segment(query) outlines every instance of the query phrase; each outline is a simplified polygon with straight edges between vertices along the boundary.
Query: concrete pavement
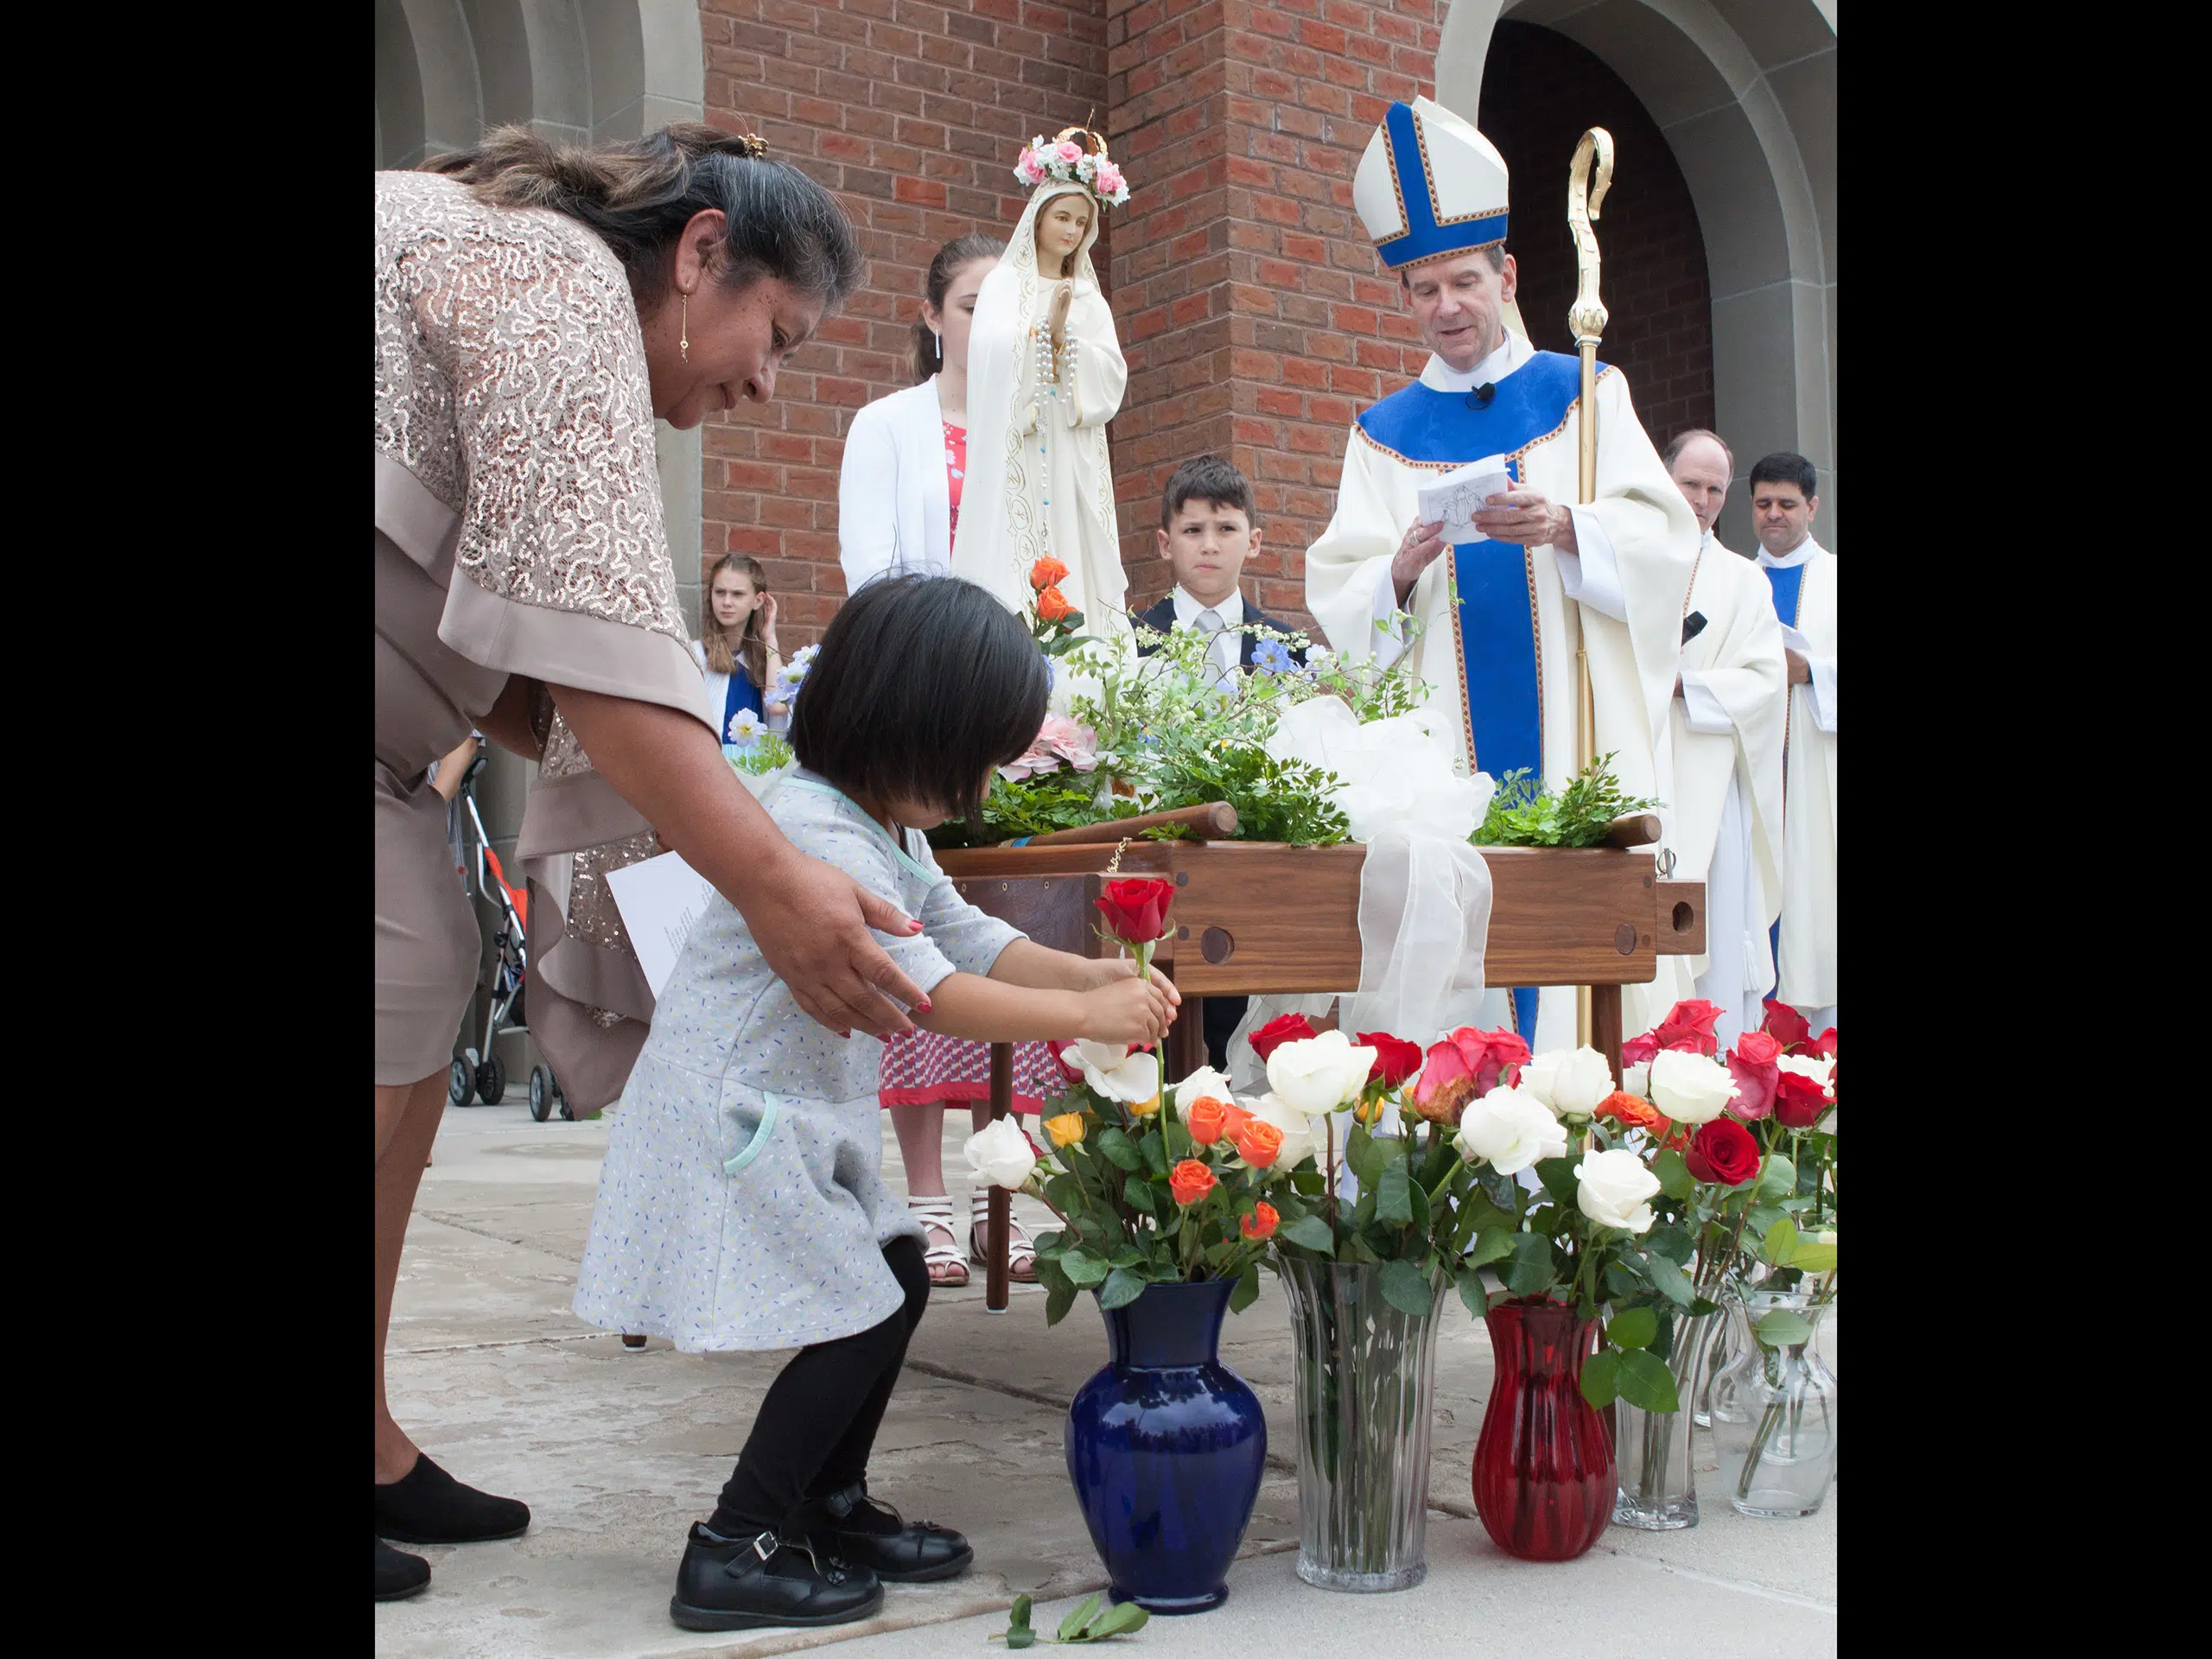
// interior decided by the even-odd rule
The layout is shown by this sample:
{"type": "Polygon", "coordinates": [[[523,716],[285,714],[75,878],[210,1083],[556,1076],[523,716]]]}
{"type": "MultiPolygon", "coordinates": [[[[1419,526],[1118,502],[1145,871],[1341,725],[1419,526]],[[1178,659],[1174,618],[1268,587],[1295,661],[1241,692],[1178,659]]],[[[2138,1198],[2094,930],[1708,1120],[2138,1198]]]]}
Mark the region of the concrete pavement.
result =
{"type": "MultiPolygon", "coordinates": [[[[376,1608],[377,1651],[391,1659],[630,1659],[631,1656],[757,1656],[836,1643],[839,1658],[987,1653],[1017,1592],[1038,1597],[1040,1630],[1105,1580],[1068,1489],[1060,1444],[1065,1401],[1105,1357],[1098,1316],[1083,1302],[1055,1329],[1045,1326],[1040,1293],[1018,1287],[1007,1314],[985,1311],[981,1284],[934,1293],[877,1446],[870,1489],[906,1511],[960,1528],[976,1545],[976,1567],[948,1585],[891,1587],[875,1619],[833,1630],[702,1636],[677,1630],[665,1611],[686,1526],[708,1514],[784,1354],[686,1357],[659,1339],[634,1352],[568,1312],[609,1123],[533,1123],[515,1088],[503,1106],[448,1110],[423,1185],[396,1297],[388,1370],[393,1410],[457,1478],[529,1501],[533,1529],[512,1542],[423,1549],[435,1577],[423,1597],[376,1608]]],[[[1262,1399],[1275,1449],[1225,1607],[1194,1618],[1154,1620],[1126,1645],[1185,1655],[1244,1654],[1285,1637],[1387,1643],[1406,1654],[1544,1649],[1570,1654],[1733,1656],[1834,1651],[1836,1497],[1810,1521],[1749,1521],[1707,1491],[1700,1527],[1655,1535],[1612,1528],[1580,1561],[1542,1567],[1515,1561],[1491,1546],[1469,1502],[1469,1470],[1492,1370],[1484,1330],[1453,1304],[1440,1339],[1427,1583],[1393,1596],[1357,1597],[1313,1590],[1293,1574],[1297,1525],[1287,1319],[1281,1290],[1266,1277],[1261,1300],[1224,1328],[1224,1358],[1262,1399]]],[[[965,1113],[947,1114],[946,1169],[964,1172],[965,1113]]],[[[886,1173],[903,1191],[897,1147],[886,1121],[886,1173]]],[[[1033,1231],[1050,1220],[1039,1205],[1016,1201],[1033,1231]]],[[[1700,1468],[1712,1467],[1709,1441],[1699,1433],[1700,1468]]]]}

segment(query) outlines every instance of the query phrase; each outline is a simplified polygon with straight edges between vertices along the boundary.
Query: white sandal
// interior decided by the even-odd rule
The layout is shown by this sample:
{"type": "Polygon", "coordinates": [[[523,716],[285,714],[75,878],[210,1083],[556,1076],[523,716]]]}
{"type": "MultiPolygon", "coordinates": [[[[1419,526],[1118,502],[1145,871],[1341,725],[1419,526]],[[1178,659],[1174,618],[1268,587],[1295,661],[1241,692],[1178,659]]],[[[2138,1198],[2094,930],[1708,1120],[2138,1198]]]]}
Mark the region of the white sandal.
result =
{"type": "MultiPolygon", "coordinates": [[[[1008,1277],[1011,1282],[1030,1284],[1037,1283],[1034,1247],[1009,1207],[1008,1224],[1009,1231],[1008,1277]]],[[[990,1188],[971,1190],[969,1245],[968,1261],[988,1267],[988,1212],[990,1188]]]]}
{"type": "Polygon", "coordinates": [[[949,1195],[941,1194],[931,1197],[908,1196],[907,1205],[910,1211],[925,1228],[925,1262],[933,1287],[957,1287],[969,1284],[970,1276],[967,1264],[963,1262],[953,1230],[953,1211],[949,1195]],[[957,1270],[958,1277],[939,1276],[942,1269],[957,1270]],[[945,1243],[937,1243],[933,1235],[941,1232],[945,1243]]]}

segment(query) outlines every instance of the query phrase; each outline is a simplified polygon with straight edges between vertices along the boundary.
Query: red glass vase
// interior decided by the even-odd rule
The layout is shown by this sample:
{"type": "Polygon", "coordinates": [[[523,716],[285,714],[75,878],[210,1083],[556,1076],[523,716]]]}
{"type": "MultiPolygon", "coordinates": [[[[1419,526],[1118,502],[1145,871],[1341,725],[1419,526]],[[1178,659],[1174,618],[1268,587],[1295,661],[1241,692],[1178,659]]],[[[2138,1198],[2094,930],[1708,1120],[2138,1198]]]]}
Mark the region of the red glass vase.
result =
{"type": "Polygon", "coordinates": [[[1475,1453],[1472,1475],[1473,1500],[1489,1535],[1508,1554],[1531,1560],[1568,1560],[1586,1553],[1612,1519],[1616,1486],[1615,1455],[1605,1421],[1582,1396],[1579,1381],[1584,1359],[1592,1350],[1597,1320],[1579,1317],[1572,1306],[1540,1298],[1523,1298],[1498,1304],[1485,1314],[1497,1369],[1475,1453]]]}

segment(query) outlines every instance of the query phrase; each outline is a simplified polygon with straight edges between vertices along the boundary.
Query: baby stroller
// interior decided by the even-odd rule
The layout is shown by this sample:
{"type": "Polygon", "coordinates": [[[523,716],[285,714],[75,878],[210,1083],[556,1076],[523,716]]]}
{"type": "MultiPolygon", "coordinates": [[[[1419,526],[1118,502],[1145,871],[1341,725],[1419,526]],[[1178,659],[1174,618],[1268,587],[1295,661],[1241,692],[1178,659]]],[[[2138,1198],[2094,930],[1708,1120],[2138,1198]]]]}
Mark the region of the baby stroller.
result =
{"type": "MultiPolygon", "coordinates": [[[[496,853],[491,848],[476,802],[476,781],[486,761],[481,750],[464,776],[454,805],[465,817],[463,842],[474,833],[474,859],[462,861],[464,886],[473,861],[474,893],[488,899],[497,910],[493,969],[480,1046],[467,1046],[451,1063],[448,1098],[454,1106],[467,1106],[473,1095],[487,1105],[503,1099],[507,1077],[495,1047],[500,1032],[526,1030],[524,997],[528,975],[527,887],[510,885],[496,853]]],[[[573,1121],[573,1110],[549,1066],[533,1066],[529,1083],[531,1114],[537,1122],[546,1122],[556,1104],[563,1119],[573,1121]]]]}

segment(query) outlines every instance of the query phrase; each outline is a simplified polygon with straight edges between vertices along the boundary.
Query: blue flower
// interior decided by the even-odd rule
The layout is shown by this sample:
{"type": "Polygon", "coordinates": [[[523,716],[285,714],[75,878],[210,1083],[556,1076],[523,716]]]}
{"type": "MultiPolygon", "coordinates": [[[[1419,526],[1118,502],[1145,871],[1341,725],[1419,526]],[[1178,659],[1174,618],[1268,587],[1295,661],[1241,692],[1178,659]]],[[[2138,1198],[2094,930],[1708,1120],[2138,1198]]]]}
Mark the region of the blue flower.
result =
{"type": "Polygon", "coordinates": [[[1278,674],[1291,671],[1294,666],[1287,649],[1281,641],[1271,639],[1262,639],[1255,645],[1253,666],[1255,670],[1272,674],[1278,674]]]}

